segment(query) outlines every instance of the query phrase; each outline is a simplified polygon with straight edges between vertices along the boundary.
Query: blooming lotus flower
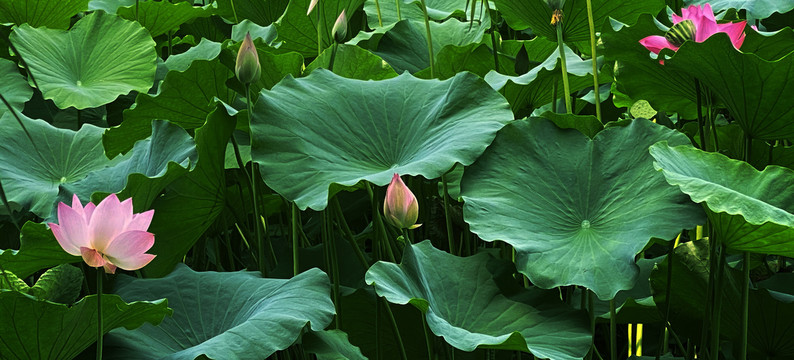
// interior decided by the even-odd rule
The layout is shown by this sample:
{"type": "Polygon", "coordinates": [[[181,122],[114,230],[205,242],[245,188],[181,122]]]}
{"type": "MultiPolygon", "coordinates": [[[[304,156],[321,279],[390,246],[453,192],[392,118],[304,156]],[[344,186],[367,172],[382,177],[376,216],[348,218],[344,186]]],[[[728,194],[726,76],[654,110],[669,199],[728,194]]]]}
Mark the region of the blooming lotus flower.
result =
{"type": "Polygon", "coordinates": [[[747,21],[722,24],[717,23],[711,8],[709,4],[705,4],[702,9],[698,6],[692,5],[682,10],[682,17],[675,14],[672,15],[673,27],[663,36],[654,35],[643,38],[638,42],[657,55],[663,49],[667,48],[677,51],[684,41],[689,40],[693,40],[696,42],[702,42],[711,36],[720,32],[728,34],[735,48],[740,49],[745,37],[744,29],[747,21]]]}
{"type": "Polygon", "coordinates": [[[336,42],[341,43],[343,42],[347,34],[347,20],[345,10],[343,10],[338,17],[335,22],[332,29],[332,33],[336,42]]]}
{"type": "Polygon", "coordinates": [[[235,67],[235,74],[239,81],[244,84],[249,84],[258,81],[261,75],[261,66],[258,58],[258,54],[249,32],[244,39],[238,51],[235,67]]]}
{"type": "Polygon", "coordinates": [[[399,175],[395,173],[387,189],[384,205],[384,214],[387,221],[396,227],[412,229],[419,227],[422,224],[416,224],[418,217],[418,201],[414,195],[401,179],[399,175]]]}
{"type": "Polygon", "coordinates": [[[151,248],[154,242],[154,234],[147,232],[153,216],[154,209],[138,214],[133,214],[132,199],[120,202],[115,194],[111,194],[96,206],[89,202],[84,208],[78,197],[74,194],[71,207],[62,202],[58,206],[58,224],[49,223],[50,228],[61,247],[69,254],[81,257],[90,267],[104,267],[106,273],[114,273],[117,267],[126,270],[138,270],[154,259],[155,255],[144,253],[151,248]]]}

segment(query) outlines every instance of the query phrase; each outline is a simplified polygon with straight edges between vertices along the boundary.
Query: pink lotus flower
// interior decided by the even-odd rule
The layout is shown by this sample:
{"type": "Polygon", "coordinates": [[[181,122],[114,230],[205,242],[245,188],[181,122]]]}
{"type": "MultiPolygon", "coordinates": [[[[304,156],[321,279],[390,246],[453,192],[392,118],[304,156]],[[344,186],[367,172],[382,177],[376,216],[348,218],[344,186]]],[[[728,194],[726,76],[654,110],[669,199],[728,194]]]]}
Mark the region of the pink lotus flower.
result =
{"type": "Polygon", "coordinates": [[[418,227],[422,224],[416,224],[418,217],[418,201],[414,195],[401,179],[399,175],[395,173],[387,189],[384,205],[384,214],[387,221],[396,227],[403,229],[404,228],[413,229],[418,227]]]}
{"type": "Polygon", "coordinates": [[[686,40],[693,40],[696,42],[702,42],[716,33],[720,32],[727,33],[736,49],[740,48],[745,38],[744,29],[747,21],[722,24],[717,23],[711,8],[709,4],[705,4],[701,10],[701,6],[690,5],[688,8],[682,9],[682,17],[676,14],[672,14],[673,26],[664,37],[656,35],[643,38],[639,42],[654,54],[658,54],[661,50],[667,48],[677,51],[681,45],[686,40]]]}
{"type": "Polygon", "coordinates": [[[114,273],[117,267],[127,270],[138,270],[154,259],[155,255],[144,253],[151,248],[154,242],[154,234],[147,232],[153,216],[154,209],[138,214],[133,214],[132,199],[120,202],[115,194],[110,194],[96,206],[89,202],[84,208],[78,197],[74,194],[71,208],[61,201],[58,206],[58,224],[49,223],[50,228],[62,248],[69,254],[81,257],[90,267],[104,267],[106,273],[114,273]]]}

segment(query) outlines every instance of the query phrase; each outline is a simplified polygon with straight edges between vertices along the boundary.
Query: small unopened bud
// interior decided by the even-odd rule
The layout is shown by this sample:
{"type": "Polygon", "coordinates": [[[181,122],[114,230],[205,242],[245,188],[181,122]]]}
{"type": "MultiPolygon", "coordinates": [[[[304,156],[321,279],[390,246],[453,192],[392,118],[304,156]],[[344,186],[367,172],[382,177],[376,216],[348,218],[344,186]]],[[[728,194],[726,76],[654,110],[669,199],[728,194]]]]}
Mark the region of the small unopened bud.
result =
{"type": "Polygon", "coordinates": [[[307,12],[307,16],[312,12],[314,8],[318,3],[319,0],[311,0],[311,1],[308,8],[307,12]]]}
{"type": "Polygon", "coordinates": [[[552,25],[556,25],[561,22],[563,17],[563,13],[561,9],[555,9],[552,14],[552,16],[550,24],[552,25]]]}
{"type": "Polygon", "coordinates": [[[347,35],[347,20],[345,10],[343,10],[337,19],[333,26],[332,31],[334,38],[337,43],[343,43],[347,35]]]}
{"type": "Polygon", "coordinates": [[[402,229],[404,228],[413,229],[418,227],[422,224],[416,224],[418,217],[418,201],[414,195],[401,179],[399,175],[395,173],[387,189],[384,205],[384,215],[387,221],[394,226],[402,229]]]}
{"type": "Polygon", "coordinates": [[[258,81],[261,74],[261,69],[256,48],[248,32],[242,43],[238,52],[236,60],[235,71],[236,76],[241,83],[248,84],[258,81]]]}

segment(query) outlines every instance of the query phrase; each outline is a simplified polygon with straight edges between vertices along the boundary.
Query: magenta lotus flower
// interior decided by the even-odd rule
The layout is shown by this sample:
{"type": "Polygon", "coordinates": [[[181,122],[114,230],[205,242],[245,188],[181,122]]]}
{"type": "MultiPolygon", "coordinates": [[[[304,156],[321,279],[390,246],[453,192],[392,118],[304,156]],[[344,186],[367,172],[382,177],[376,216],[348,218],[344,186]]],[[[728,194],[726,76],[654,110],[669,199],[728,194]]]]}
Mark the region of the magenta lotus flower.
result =
{"type": "Polygon", "coordinates": [[[117,267],[126,270],[136,270],[142,268],[154,259],[155,255],[145,253],[153,246],[155,235],[146,231],[151,223],[154,209],[138,214],[133,214],[132,198],[120,202],[115,194],[111,194],[96,206],[89,202],[84,208],[77,196],[73,196],[71,207],[62,202],[58,206],[58,224],[49,223],[50,228],[62,248],[69,254],[81,257],[90,267],[104,267],[106,273],[114,273],[117,267]]]}
{"type": "Polygon", "coordinates": [[[702,9],[698,6],[692,5],[682,10],[682,17],[676,14],[672,14],[673,26],[664,37],[656,35],[643,38],[639,42],[653,53],[657,54],[663,49],[667,48],[677,51],[684,41],[689,40],[693,40],[696,42],[702,42],[711,36],[720,32],[728,34],[736,50],[740,48],[745,38],[744,29],[747,21],[722,24],[717,23],[711,8],[709,4],[705,4],[702,9]]]}
{"type": "Polygon", "coordinates": [[[414,195],[401,179],[399,175],[395,173],[387,189],[384,205],[384,214],[387,221],[396,227],[403,229],[404,228],[413,229],[418,227],[422,224],[416,224],[418,217],[418,201],[414,195]]]}

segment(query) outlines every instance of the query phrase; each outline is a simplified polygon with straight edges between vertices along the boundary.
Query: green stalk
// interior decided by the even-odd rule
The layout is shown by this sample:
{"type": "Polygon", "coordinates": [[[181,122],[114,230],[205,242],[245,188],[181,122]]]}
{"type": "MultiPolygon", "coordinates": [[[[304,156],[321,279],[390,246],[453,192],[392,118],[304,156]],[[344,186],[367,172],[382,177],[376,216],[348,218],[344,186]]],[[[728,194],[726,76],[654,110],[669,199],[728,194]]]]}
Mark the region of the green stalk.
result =
{"type": "Polygon", "coordinates": [[[38,148],[37,143],[33,139],[30,133],[24,124],[24,123],[17,113],[16,110],[11,107],[11,105],[4,96],[0,93],[0,99],[4,103],[8,110],[14,117],[25,133],[27,137],[36,151],[42,163],[48,163],[42,156],[42,152],[38,148]]]}
{"type": "Polygon", "coordinates": [[[422,322],[422,325],[424,332],[426,343],[428,355],[428,359],[434,359],[433,354],[431,338],[428,331],[428,326],[425,318],[425,314],[420,310],[419,311],[422,322]]]}
{"type": "Polygon", "coordinates": [[[666,353],[667,347],[667,333],[672,330],[668,327],[669,323],[671,289],[673,269],[673,259],[674,249],[676,241],[670,241],[670,246],[667,257],[668,261],[668,268],[665,295],[665,299],[666,303],[665,306],[664,329],[660,338],[661,339],[657,356],[658,357],[666,353]]]}
{"type": "Polygon", "coordinates": [[[80,109],[76,109],[76,114],[78,127],[78,131],[83,125],[83,122],[80,109]]]}
{"type": "Polygon", "coordinates": [[[170,57],[171,56],[173,52],[172,47],[172,32],[170,31],[167,32],[168,40],[168,57],[170,57]]]}
{"type": "MultiPolygon", "coordinates": [[[[380,241],[373,247],[380,249],[380,247],[384,247],[390,261],[395,262],[397,261],[392,251],[390,243],[391,238],[387,235],[386,228],[374,197],[374,193],[372,187],[370,183],[367,183],[367,189],[373,211],[373,217],[375,224],[379,229],[380,235],[380,241]]],[[[380,259],[379,256],[375,258],[380,259]]],[[[377,235],[375,238],[378,239],[377,235]]]]}
{"type": "MultiPolygon", "coordinates": [[[[498,45],[496,39],[495,32],[496,34],[496,26],[492,21],[491,26],[491,31],[490,35],[492,43],[494,60],[494,70],[499,71],[498,49],[498,45]]],[[[490,8],[487,0],[483,0],[482,3],[485,7],[490,15],[490,8]]],[[[472,21],[473,23],[474,10],[472,10],[472,21]]]]}
{"type": "Polygon", "coordinates": [[[319,57],[322,51],[322,46],[321,15],[321,11],[322,1],[318,1],[317,6],[316,4],[317,10],[317,44],[318,42],[317,56],[319,57]]]}
{"type": "Polygon", "coordinates": [[[446,229],[449,248],[451,254],[455,254],[455,250],[454,243],[451,220],[449,203],[448,188],[448,184],[446,179],[446,175],[442,175],[443,201],[444,205],[445,217],[446,229]]]}
{"type": "Polygon", "coordinates": [[[715,152],[719,152],[719,145],[716,126],[714,116],[713,110],[712,105],[713,107],[713,101],[710,92],[706,92],[707,96],[707,105],[709,125],[711,129],[712,133],[714,149],[715,152]]]}
{"type": "MultiPolygon", "coordinates": [[[[432,40],[429,18],[426,4],[425,0],[421,0],[421,4],[424,16],[425,25],[426,29],[427,41],[429,55],[430,65],[430,72],[431,78],[435,78],[435,71],[434,56],[432,40]]],[[[398,4],[402,0],[396,0],[398,4]]],[[[398,19],[399,17],[399,5],[398,7],[398,19]]]]}
{"type": "MultiPolygon", "coordinates": [[[[743,272],[742,295],[742,307],[741,330],[740,350],[738,359],[743,360],[747,359],[747,345],[749,316],[749,299],[750,277],[750,252],[744,252],[743,257],[743,272]]],[[[744,155],[745,161],[749,163],[751,158],[752,144],[752,138],[747,134],[745,134],[745,147],[744,155]]]]}
{"type": "MultiPolygon", "coordinates": [[[[239,22],[235,8],[234,4],[234,0],[230,0],[231,5],[235,21],[235,23],[239,23],[239,22]]],[[[136,0],[137,3],[138,0],[136,0]]]]}
{"type": "Polygon", "coordinates": [[[102,303],[101,299],[102,295],[103,275],[103,268],[98,266],[97,271],[97,330],[96,357],[97,360],[102,360],[103,350],[103,330],[102,307],[102,303]]]}
{"type": "Polygon", "coordinates": [[[610,360],[617,360],[617,334],[616,311],[616,307],[614,298],[610,300],[610,360]]]}
{"type": "Polygon", "coordinates": [[[332,49],[330,61],[328,70],[332,72],[333,72],[333,68],[338,48],[338,45],[335,41],[332,45],[332,49]]]}
{"type": "MultiPolygon", "coordinates": [[[[136,21],[139,21],[139,0],[136,0],[135,9],[135,17],[136,21]]],[[[233,7],[233,3],[232,1],[232,5],[233,7]]]]}
{"type": "MultiPolygon", "coordinates": [[[[383,25],[381,12],[379,4],[379,0],[375,0],[376,11],[377,13],[378,23],[379,27],[382,27],[383,25]]],[[[396,0],[398,1],[400,0],[396,0]]]]}
{"type": "Polygon", "coordinates": [[[297,205],[293,202],[291,205],[292,234],[293,258],[293,275],[298,275],[299,271],[299,238],[298,209],[297,205]]]}
{"type": "MultiPolygon", "coordinates": [[[[253,205],[254,221],[253,225],[256,239],[255,240],[259,246],[258,253],[260,265],[260,271],[263,276],[267,277],[267,263],[265,259],[265,241],[261,235],[260,226],[261,221],[257,199],[256,188],[258,170],[256,164],[252,158],[251,165],[252,169],[251,170],[249,186],[253,205]]],[[[252,110],[250,98],[250,84],[246,84],[246,98],[248,122],[251,123],[252,110]]]]}
{"type": "Polygon", "coordinates": [[[402,0],[395,0],[397,16],[399,22],[400,21],[402,20],[401,15],[401,6],[400,4],[402,0]]]}
{"type": "MultiPolygon", "coordinates": [[[[590,290],[583,289],[583,291],[586,291],[587,296],[588,308],[588,312],[590,319],[590,325],[591,333],[595,336],[595,327],[596,323],[595,310],[594,301],[595,303],[594,293],[590,290]]],[[[596,350],[594,341],[594,337],[591,340],[591,346],[590,357],[591,359],[593,354],[596,350]]]]}
{"type": "Polygon", "coordinates": [[[359,261],[364,268],[369,268],[369,265],[364,254],[355,240],[355,237],[349,227],[347,223],[340,205],[336,197],[332,198],[332,203],[337,220],[337,226],[339,226],[341,231],[345,234],[359,261]]]}
{"type": "Polygon", "coordinates": [[[564,50],[564,46],[562,30],[562,23],[561,21],[556,24],[557,41],[559,53],[561,64],[561,70],[563,82],[564,90],[564,98],[566,107],[566,111],[568,114],[572,114],[572,106],[570,96],[570,89],[567,71],[567,63],[565,54],[564,50]]]}
{"type": "Polygon", "coordinates": [[[394,316],[388,302],[383,298],[381,298],[385,306],[388,315],[399,347],[402,360],[407,360],[407,355],[401,335],[394,316]]]}
{"type": "MultiPolygon", "coordinates": [[[[725,277],[723,273],[724,265],[723,258],[724,260],[723,246],[715,236],[715,243],[717,243],[716,255],[717,255],[716,259],[713,259],[717,267],[715,276],[714,301],[711,326],[712,329],[710,345],[710,355],[712,359],[719,359],[719,346],[721,319],[722,295],[723,295],[722,290],[725,277]]],[[[710,237],[714,236],[714,231],[710,231],[710,237]]]]}
{"type": "Polygon", "coordinates": [[[702,108],[701,92],[699,80],[695,79],[696,100],[697,112],[697,117],[699,129],[700,148],[706,152],[705,127],[704,122],[702,114],[702,108]]]}
{"type": "Polygon", "coordinates": [[[602,121],[601,114],[600,101],[600,97],[598,77],[597,56],[596,48],[595,31],[592,8],[591,0],[586,1],[588,16],[588,21],[590,33],[590,38],[592,58],[593,74],[595,100],[596,116],[600,123],[602,121]]]}

